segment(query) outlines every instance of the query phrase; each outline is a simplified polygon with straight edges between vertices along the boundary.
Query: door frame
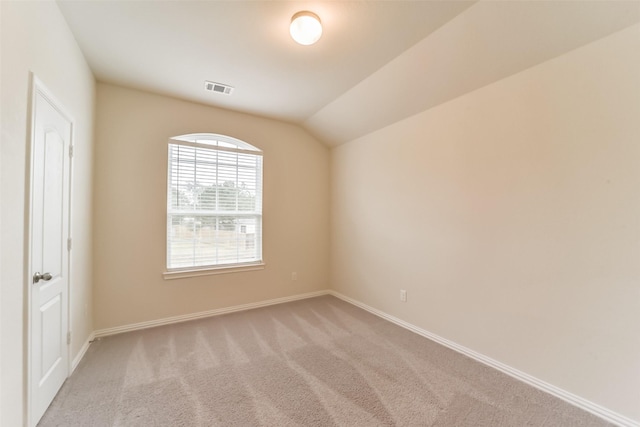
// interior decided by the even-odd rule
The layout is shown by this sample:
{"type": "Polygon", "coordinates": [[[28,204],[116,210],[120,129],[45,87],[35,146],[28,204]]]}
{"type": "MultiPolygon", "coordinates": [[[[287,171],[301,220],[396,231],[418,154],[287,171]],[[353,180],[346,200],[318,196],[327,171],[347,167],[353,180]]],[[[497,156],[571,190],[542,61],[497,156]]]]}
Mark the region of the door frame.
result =
{"type": "MultiPolygon", "coordinates": [[[[32,349],[31,341],[32,335],[31,303],[32,293],[32,252],[33,222],[33,190],[34,182],[33,177],[34,169],[35,121],[36,96],[40,93],[70,124],[70,132],[69,149],[73,150],[75,135],[75,120],[46,86],[31,70],[29,76],[28,112],[27,149],[26,193],[25,202],[26,206],[25,251],[24,285],[25,293],[24,308],[25,312],[24,345],[24,384],[23,399],[24,417],[27,426],[34,426],[39,420],[32,420],[33,392],[31,385],[32,371],[31,373],[32,349]]],[[[67,250],[67,279],[66,286],[67,328],[65,332],[69,338],[71,331],[71,276],[72,252],[68,245],[67,250]]],[[[68,155],[69,169],[67,219],[67,242],[71,240],[72,232],[73,155],[68,155]]],[[[70,339],[66,339],[67,353],[66,373],[67,379],[71,372],[72,364],[70,339]]]]}

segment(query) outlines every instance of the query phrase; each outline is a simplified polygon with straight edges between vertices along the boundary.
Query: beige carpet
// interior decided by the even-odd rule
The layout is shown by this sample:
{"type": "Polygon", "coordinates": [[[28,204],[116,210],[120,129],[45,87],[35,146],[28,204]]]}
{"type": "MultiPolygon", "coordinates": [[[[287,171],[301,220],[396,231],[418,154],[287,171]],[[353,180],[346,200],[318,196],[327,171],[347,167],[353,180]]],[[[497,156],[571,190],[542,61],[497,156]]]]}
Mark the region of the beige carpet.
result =
{"type": "Polygon", "coordinates": [[[109,337],[94,342],[73,375],[68,379],[41,421],[40,426],[400,426],[601,426],[607,423],[562,401],[331,296],[327,296],[109,337]]]}

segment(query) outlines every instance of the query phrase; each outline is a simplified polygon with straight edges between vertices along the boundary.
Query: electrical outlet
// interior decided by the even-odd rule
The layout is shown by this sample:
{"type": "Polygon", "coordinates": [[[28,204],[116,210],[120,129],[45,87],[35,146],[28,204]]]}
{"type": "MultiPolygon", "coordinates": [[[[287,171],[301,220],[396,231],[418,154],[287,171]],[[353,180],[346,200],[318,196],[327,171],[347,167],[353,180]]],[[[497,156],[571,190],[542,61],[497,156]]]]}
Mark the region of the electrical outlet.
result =
{"type": "Polygon", "coordinates": [[[297,272],[292,272],[291,275],[291,280],[293,281],[297,281],[298,277],[297,272]]]}
{"type": "Polygon", "coordinates": [[[405,290],[400,290],[400,299],[402,302],[406,302],[407,300],[407,291],[405,290]]]}

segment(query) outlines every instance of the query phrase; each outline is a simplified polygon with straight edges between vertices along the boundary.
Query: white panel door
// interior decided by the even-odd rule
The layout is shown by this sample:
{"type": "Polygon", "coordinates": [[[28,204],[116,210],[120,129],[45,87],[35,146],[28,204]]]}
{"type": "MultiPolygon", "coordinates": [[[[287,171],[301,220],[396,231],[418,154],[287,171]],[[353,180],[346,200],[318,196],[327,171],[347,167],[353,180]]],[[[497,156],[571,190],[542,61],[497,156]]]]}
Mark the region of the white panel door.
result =
{"type": "Polygon", "coordinates": [[[67,335],[68,331],[68,283],[69,255],[68,251],[69,223],[70,148],[72,132],[72,124],[43,92],[43,88],[37,82],[34,89],[32,132],[31,215],[30,270],[31,274],[29,371],[30,383],[29,393],[30,397],[29,424],[36,425],[67,377],[69,368],[67,335]]]}

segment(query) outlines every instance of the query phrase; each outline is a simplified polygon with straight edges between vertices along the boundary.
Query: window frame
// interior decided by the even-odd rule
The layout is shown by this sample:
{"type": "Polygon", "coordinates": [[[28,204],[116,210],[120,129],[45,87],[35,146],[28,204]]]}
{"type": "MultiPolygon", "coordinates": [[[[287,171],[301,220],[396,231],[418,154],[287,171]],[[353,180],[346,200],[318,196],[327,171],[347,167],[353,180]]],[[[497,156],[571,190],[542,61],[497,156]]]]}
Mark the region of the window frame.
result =
{"type": "Polygon", "coordinates": [[[263,233],[262,222],[264,159],[263,151],[247,142],[229,136],[210,133],[193,133],[169,138],[167,144],[167,167],[165,215],[166,222],[165,233],[165,269],[163,276],[164,280],[248,271],[263,270],[265,266],[263,251],[263,233]],[[256,184],[257,208],[250,212],[252,216],[257,215],[259,234],[257,241],[257,257],[256,261],[213,264],[198,266],[176,267],[169,268],[170,257],[171,231],[170,225],[171,221],[171,215],[180,215],[171,211],[171,205],[172,178],[171,174],[172,168],[171,145],[191,147],[221,152],[247,154],[260,157],[260,162],[256,184]]]}

